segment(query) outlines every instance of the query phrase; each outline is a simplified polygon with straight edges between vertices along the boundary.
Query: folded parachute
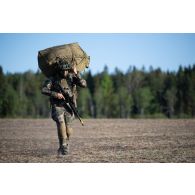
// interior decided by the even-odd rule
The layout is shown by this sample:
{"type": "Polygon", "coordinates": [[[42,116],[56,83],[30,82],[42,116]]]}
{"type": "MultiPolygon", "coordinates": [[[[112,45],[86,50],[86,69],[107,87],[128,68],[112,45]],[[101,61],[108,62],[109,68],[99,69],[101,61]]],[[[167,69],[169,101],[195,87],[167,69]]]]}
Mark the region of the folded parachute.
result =
{"type": "Polygon", "coordinates": [[[79,71],[80,72],[89,67],[90,58],[83,50],[79,45],[78,43],[70,43],[72,44],[67,44],[53,47],[42,50],[38,52],[38,63],[39,67],[45,76],[50,77],[55,75],[59,69],[59,62],[62,63],[67,64],[70,66],[76,66],[77,71],[79,71]]]}

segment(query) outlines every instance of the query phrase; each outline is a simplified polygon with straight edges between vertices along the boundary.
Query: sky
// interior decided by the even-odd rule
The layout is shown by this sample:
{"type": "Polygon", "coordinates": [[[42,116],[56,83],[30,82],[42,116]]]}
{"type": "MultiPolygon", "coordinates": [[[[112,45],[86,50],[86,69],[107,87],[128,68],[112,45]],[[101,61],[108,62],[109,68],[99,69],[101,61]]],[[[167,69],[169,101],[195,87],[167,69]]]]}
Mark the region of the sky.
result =
{"type": "Polygon", "coordinates": [[[50,47],[74,42],[78,42],[90,57],[91,58],[89,69],[94,74],[102,71],[105,65],[107,65],[109,72],[113,72],[116,67],[125,72],[127,71],[130,65],[139,68],[145,67],[146,71],[151,65],[155,68],[159,67],[163,70],[177,71],[179,65],[186,66],[195,64],[195,34],[151,34],[137,33],[139,34],[127,33],[116,34],[108,33],[72,33],[74,34],[66,33],[31,33],[25,33],[13,34],[15,33],[6,34],[0,33],[0,64],[3,68],[4,73],[10,72],[12,73],[29,71],[27,70],[38,71],[38,66],[37,57],[38,51],[50,47]]]}

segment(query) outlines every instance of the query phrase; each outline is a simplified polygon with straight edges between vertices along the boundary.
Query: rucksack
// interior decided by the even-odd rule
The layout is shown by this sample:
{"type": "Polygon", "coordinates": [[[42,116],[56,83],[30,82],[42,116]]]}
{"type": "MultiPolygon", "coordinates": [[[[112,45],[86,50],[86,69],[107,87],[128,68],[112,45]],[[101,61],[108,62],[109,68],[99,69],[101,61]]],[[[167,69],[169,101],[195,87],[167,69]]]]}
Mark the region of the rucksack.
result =
{"type": "Polygon", "coordinates": [[[53,47],[42,50],[38,52],[38,63],[39,67],[43,73],[46,77],[51,77],[55,75],[59,70],[59,62],[65,62],[63,63],[68,64],[71,66],[76,66],[77,71],[79,71],[80,72],[89,67],[90,58],[83,50],[79,45],[78,43],[70,43],[72,44],[67,44],[53,47]]]}

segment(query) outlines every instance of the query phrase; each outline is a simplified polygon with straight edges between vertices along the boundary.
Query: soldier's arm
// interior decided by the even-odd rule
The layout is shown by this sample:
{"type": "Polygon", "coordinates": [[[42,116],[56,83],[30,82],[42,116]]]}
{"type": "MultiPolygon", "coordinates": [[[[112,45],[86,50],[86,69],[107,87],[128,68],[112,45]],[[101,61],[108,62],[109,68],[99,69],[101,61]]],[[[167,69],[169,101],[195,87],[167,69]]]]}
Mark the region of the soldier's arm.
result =
{"type": "Polygon", "coordinates": [[[85,88],[87,87],[87,83],[86,80],[82,79],[80,75],[78,74],[74,76],[73,79],[74,82],[77,86],[85,88]]]}
{"type": "Polygon", "coordinates": [[[51,90],[52,82],[51,80],[46,80],[43,84],[41,92],[42,92],[42,94],[53,97],[57,98],[57,94],[59,93],[56,92],[51,90]]]}

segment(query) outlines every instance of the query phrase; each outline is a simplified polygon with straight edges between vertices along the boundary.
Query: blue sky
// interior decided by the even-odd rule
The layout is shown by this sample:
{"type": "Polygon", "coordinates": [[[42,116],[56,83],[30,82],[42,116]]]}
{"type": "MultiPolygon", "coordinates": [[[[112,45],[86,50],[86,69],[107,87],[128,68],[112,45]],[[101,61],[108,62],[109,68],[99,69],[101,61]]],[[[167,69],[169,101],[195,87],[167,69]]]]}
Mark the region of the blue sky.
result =
{"type": "Polygon", "coordinates": [[[13,33],[9,34],[0,34],[0,64],[3,68],[4,72],[23,72],[29,70],[38,71],[37,55],[38,51],[53,46],[74,42],[78,42],[91,58],[90,69],[93,73],[101,72],[106,64],[109,68],[109,72],[113,72],[116,66],[117,67],[125,72],[130,65],[134,65],[138,68],[144,66],[147,70],[151,64],[155,68],[159,67],[163,70],[170,70],[176,71],[180,65],[187,66],[190,64],[195,64],[195,34],[142,34],[124,33],[120,34],[102,33],[78,34],[80,33],[71,34],[67,33],[61,34],[57,33],[25,34],[16,34],[13,33]]]}

